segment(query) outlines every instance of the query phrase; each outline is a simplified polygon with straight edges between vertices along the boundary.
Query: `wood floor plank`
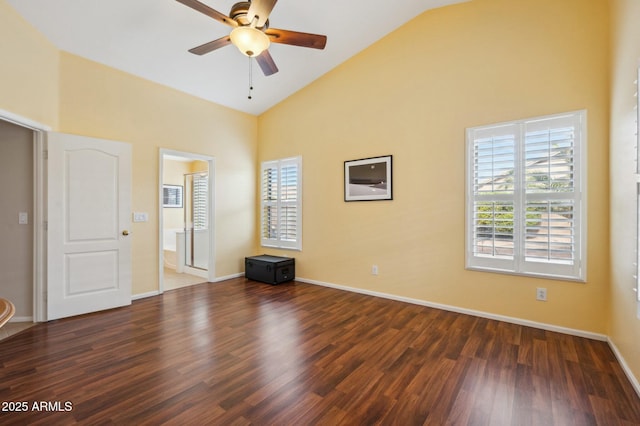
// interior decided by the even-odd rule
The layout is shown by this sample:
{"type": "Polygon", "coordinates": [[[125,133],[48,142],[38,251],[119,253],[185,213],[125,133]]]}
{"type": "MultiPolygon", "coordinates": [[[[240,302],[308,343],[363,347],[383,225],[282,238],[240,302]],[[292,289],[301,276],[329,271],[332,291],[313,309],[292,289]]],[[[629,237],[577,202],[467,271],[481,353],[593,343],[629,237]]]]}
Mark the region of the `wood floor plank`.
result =
{"type": "Polygon", "coordinates": [[[640,424],[640,400],[607,344],[603,342],[296,282],[273,286],[239,278],[216,284],[201,284],[167,292],[161,296],[136,301],[128,307],[40,324],[0,341],[0,402],[28,402],[27,412],[0,411],[1,425],[44,424],[114,424],[165,425],[202,424],[247,425],[297,424],[332,425],[376,424],[535,425],[640,424]],[[71,410],[62,409],[68,401],[71,410]]]}

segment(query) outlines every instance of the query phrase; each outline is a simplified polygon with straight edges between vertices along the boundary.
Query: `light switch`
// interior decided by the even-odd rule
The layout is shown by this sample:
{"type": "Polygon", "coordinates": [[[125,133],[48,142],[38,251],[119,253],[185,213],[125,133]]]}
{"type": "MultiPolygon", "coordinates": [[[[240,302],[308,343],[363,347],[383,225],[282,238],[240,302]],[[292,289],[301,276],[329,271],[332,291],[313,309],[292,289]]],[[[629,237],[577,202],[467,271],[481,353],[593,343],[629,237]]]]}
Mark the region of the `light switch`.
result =
{"type": "Polygon", "coordinates": [[[28,224],[28,212],[19,212],[18,218],[19,220],[18,224],[24,225],[28,224]]]}
{"type": "Polygon", "coordinates": [[[136,222],[147,222],[148,220],[148,213],[144,212],[134,212],[133,215],[133,221],[136,222]]]}

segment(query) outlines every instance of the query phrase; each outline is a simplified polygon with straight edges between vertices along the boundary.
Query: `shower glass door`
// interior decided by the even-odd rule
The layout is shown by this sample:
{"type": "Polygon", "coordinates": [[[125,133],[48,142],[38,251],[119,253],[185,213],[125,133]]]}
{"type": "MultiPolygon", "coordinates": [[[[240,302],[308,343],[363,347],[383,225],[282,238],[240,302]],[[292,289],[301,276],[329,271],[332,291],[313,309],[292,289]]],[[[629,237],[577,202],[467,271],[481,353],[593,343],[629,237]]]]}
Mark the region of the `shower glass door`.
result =
{"type": "Polygon", "coordinates": [[[208,208],[208,185],[209,181],[207,172],[185,174],[184,214],[185,212],[185,264],[190,267],[204,270],[208,270],[209,245],[208,208]]]}

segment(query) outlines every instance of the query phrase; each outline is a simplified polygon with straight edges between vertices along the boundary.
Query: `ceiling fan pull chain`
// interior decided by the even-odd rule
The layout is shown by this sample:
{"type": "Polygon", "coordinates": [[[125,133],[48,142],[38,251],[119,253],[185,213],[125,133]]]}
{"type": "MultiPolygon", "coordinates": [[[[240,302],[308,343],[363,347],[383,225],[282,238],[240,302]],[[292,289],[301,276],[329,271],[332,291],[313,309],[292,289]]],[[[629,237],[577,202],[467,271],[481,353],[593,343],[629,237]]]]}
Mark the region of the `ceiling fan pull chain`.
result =
{"type": "Polygon", "coordinates": [[[252,72],[252,57],[249,57],[249,92],[248,99],[251,100],[252,98],[253,83],[252,72]]]}

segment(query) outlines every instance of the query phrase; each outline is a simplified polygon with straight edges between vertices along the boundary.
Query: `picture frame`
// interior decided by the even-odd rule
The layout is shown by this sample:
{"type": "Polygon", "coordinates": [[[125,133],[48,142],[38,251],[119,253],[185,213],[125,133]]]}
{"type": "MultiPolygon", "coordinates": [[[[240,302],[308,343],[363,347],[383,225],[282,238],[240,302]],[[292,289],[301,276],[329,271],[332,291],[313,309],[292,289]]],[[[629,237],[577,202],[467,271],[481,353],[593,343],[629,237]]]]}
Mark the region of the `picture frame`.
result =
{"type": "Polygon", "coordinates": [[[344,198],[345,202],[356,201],[372,201],[393,200],[392,185],[392,155],[385,156],[373,157],[355,160],[349,160],[344,162],[344,198]]]}
{"type": "Polygon", "coordinates": [[[179,185],[172,185],[165,184],[163,187],[163,207],[168,208],[183,208],[183,186],[179,185]]]}

